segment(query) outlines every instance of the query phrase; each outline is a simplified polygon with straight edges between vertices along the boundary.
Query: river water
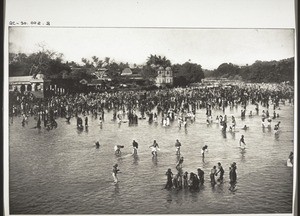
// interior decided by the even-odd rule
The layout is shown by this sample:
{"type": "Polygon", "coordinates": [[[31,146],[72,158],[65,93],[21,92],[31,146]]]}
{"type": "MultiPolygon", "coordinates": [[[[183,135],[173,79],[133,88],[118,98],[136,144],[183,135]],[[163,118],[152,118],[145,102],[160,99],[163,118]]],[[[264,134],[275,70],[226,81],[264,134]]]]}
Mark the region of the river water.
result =
{"type": "MultiPolygon", "coordinates": [[[[22,127],[20,118],[14,118],[9,129],[10,134],[9,153],[9,201],[11,214],[145,214],[200,214],[215,213],[229,214],[252,213],[290,213],[292,209],[293,183],[293,169],[286,166],[286,161],[290,152],[293,151],[293,107],[288,105],[281,105],[280,110],[275,110],[280,114],[279,118],[272,122],[272,129],[277,122],[281,121],[281,130],[276,136],[272,130],[262,129],[260,116],[255,115],[251,118],[247,116],[243,121],[240,117],[240,108],[226,109],[225,113],[229,116],[236,115],[237,128],[247,124],[250,128],[246,131],[227,132],[224,138],[218,124],[206,125],[205,109],[197,110],[196,121],[192,123],[188,122],[187,129],[179,129],[175,120],[170,127],[163,127],[159,124],[150,124],[145,120],[139,120],[138,126],[130,126],[126,123],[119,124],[112,121],[112,112],[105,114],[105,120],[101,129],[98,120],[89,116],[89,129],[81,132],[77,131],[75,118],[72,118],[70,124],[66,123],[65,119],[57,118],[58,128],[48,131],[44,129],[31,129],[36,125],[36,121],[31,116],[26,126],[22,127]],[[175,167],[177,160],[174,144],[177,138],[182,144],[181,152],[184,157],[183,171],[196,172],[196,168],[202,168],[205,172],[205,183],[199,192],[193,192],[188,190],[170,191],[163,189],[166,182],[165,173],[169,167],[175,174],[175,167]],[[211,186],[209,178],[210,169],[220,161],[225,171],[224,183],[211,186]],[[238,180],[235,191],[229,191],[229,167],[232,162],[236,162],[238,180]],[[121,171],[118,184],[114,185],[111,173],[112,167],[117,162],[121,171]],[[153,159],[149,147],[155,138],[160,146],[157,159],[153,159]],[[134,138],[139,144],[138,157],[132,157],[132,142],[134,138]],[[115,156],[113,148],[115,144],[125,145],[121,156],[115,156]],[[243,133],[248,148],[242,150],[238,147],[239,139],[243,133]],[[204,161],[201,155],[201,147],[208,144],[208,151],[204,161]],[[97,150],[93,144],[98,140],[102,146],[97,150]]],[[[224,114],[220,111],[213,111],[213,116],[224,114]]],[[[251,109],[255,113],[253,106],[248,106],[247,115],[251,109]]]]}

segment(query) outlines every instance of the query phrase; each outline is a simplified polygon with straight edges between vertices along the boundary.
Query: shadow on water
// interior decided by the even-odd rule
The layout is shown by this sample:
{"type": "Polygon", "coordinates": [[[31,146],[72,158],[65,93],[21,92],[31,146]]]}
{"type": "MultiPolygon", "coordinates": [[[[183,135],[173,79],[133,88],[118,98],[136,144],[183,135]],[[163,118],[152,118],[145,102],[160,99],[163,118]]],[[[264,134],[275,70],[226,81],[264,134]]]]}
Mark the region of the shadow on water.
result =
{"type": "Polygon", "coordinates": [[[117,182],[114,186],[114,190],[112,196],[113,200],[115,205],[119,205],[120,201],[121,203],[120,198],[120,192],[119,185],[117,182]]]}
{"type": "Polygon", "coordinates": [[[241,155],[241,160],[242,162],[246,162],[245,153],[246,155],[246,149],[240,149],[241,155]]]}
{"type": "Polygon", "coordinates": [[[279,132],[276,132],[275,135],[275,140],[278,141],[279,141],[279,132]]]}
{"type": "Polygon", "coordinates": [[[133,163],[134,165],[138,165],[139,160],[139,156],[137,155],[133,155],[133,163]]]}
{"type": "Polygon", "coordinates": [[[230,133],[232,137],[233,140],[235,140],[235,135],[236,135],[235,131],[230,131],[230,133]]]}
{"type": "Polygon", "coordinates": [[[222,129],[222,135],[225,140],[227,137],[226,131],[223,131],[222,129]]]}
{"type": "Polygon", "coordinates": [[[158,164],[158,160],[157,156],[152,156],[152,161],[154,166],[157,166],[158,164]]]}

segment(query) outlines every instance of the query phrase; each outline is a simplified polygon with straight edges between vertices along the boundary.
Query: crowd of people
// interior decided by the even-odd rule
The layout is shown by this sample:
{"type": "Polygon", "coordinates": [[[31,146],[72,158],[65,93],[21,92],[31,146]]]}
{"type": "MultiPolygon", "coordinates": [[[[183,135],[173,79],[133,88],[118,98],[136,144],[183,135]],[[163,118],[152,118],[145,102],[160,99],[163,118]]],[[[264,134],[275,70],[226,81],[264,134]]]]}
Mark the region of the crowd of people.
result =
{"type": "MultiPolygon", "coordinates": [[[[127,120],[129,124],[138,124],[138,119],[144,119],[147,114],[149,122],[156,122],[160,116],[161,121],[164,126],[168,126],[170,122],[175,119],[176,114],[181,125],[185,125],[186,120],[195,118],[195,113],[196,109],[207,108],[207,116],[210,116],[212,109],[216,109],[225,111],[226,106],[232,107],[240,105],[244,114],[248,104],[256,104],[258,110],[258,104],[260,104],[268,109],[271,104],[275,108],[279,106],[279,102],[285,103],[285,100],[293,104],[293,89],[289,86],[282,86],[279,88],[269,89],[244,85],[246,86],[219,87],[213,88],[178,88],[147,91],[128,91],[105,93],[73,94],[68,94],[40,99],[35,98],[29,91],[23,94],[15,92],[10,95],[10,103],[9,112],[11,117],[23,115],[25,116],[34,116],[44,121],[44,125],[50,124],[56,118],[61,117],[65,118],[69,121],[72,117],[76,117],[90,115],[104,122],[105,113],[113,110],[113,120],[127,120]]],[[[265,118],[269,118],[267,112],[265,118]]]]}
{"type": "MultiPolygon", "coordinates": [[[[204,177],[205,173],[201,168],[198,168],[196,173],[192,172],[188,173],[187,171],[183,172],[181,167],[176,166],[176,168],[178,172],[174,175],[170,167],[166,173],[167,178],[167,182],[165,186],[165,189],[175,189],[179,190],[182,189],[199,190],[204,183],[205,179],[204,177]]],[[[220,162],[218,162],[218,165],[213,167],[210,171],[210,176],[209,174],[211,186],[212,185],[213,186],[219,182],[219,183],[223,183],[224,178],[224,174],[225,172],[220,162]],[[216,179],[217,175],[219,177],[216,179]]],[[[231,187],[228,189],[233,190],[234,190],[236,182],[237,182],[237,176],[236,171],[237,167],[235,162],[233,162],[229,168],[229,178],[231,187]]]]}
{"type": "MultiPolygon", "coordinates": [[[[229,121],[225,111],[226,108],[241,107],[241,119],[245,118],[248,104],[255,105],[255,109],[257,116],[259,113],[259,108],[263,106],[262,116],[262,127],[270,128],[272,120],[279,118],[279,114],[275,111],[280,102],[285,103],[293,104],[293,88],[290,86],[282,86],[275,88],[268,88],[257,86],[242,85],[242,86],[221,87],[209,88],[198,88],[194,87],[184,88],[163,89],[150,91],[132,91],[79,94],[67,94],[48,98],[38,99],[28,92],[23,94],[15,92],[10,96],[10,103],[9,112],[12,123],[15,116],[22,116],[22,125],[25,126],[29,116],[33,116],[36,120],[36,128],[42,128],[42,120],[45,128],[49,130],[59,127],[55,119],[60,118],[65,118],[68,123],[73,118],[75,118],[78,131],[88,127],[88,117],[97,119],[101,128],[104,122],[106,114],[112,111],[112,120],[119,123],[126,122],[129,126],[138,125],[139,119],[145,119],[150,123],[159,123],[164,127],[170,126],[170,122],[177,120],[179,128],[183,127],[186,128],[188,121],[192,122],[195,121],[197,109],[206,109],[206,123],[209,125],[215,122],[219,124],[223,132],[232,131],[236,131],[236,118],[232,115],[229,121]],[[213,110],[223,111],[224,115],[217,115],[214,121],[213,116],[213,110]],[[269,106],[273,106],[273,118],[269,112],[269,106]]],[[[167,177],[166,189],[174,188],[178,189],[185,188],[189,188],[195,190],[199,189],[204,183],[204,171],[198,168],[196,173],[182,172],[182,166],[184,158],[180,156],[176,167],[177,172],[174,176],[170,168],[166,173],[167,177]]],[[[213,166],[210,173],[210,181],[213,186],[218,182],[222,183],[224,178],[224,169],[219,161],[218,166],[213,166]],[[217,180],[215,176],[220,176],[217,180]]],[[[229,168],[230,189],[233,190],[237,179],[236,171],[237,167],[234,161],[229,168]]],[[[157,153],[160,149],[156,139],[150,147],[153,157],[157,157],[157,153]]],[[[113,174],[114,182],[118,183],[117,173],[120,172],[116,163],[113,168],[113,174]]],[[[120,154],[125,145],[114,145],[115,154],[120,154]]],[[[175,143],[176,154],[180,155],[181,142],[177,139],[175,143]]],[[[134,139],[132,144],[134,156],[138,154],[138,144],[134,139]]],[[[246,145],[243,134],[240,139],[239,143],[244,149],[246,145]]],[[[202,157],[204,158],[208,148],[205,144],[201,150],[202,157]]],[[[275,132],[279,131],[280,120],[274,127],[275,132]]],[[[95,144],[96,148],[100,148],[100,144],[98,140],[95,144]]],[[[245,125],[241,129],[246,131],[249,127],[245,125]]],[[[253,114],[251,110],[248,117],[252,117],[253,114]]]]}

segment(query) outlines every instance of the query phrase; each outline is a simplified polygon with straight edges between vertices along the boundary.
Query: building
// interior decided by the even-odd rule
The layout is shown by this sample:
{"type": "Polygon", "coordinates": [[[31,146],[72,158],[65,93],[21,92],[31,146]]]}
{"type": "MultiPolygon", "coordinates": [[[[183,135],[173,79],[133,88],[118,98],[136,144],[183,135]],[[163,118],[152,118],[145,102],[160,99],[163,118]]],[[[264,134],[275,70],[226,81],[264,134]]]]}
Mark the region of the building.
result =
{"type": "Polygon", "coordinates": [[[110,79],[109,76],[107,74],[108,69],[104,68],[99,68],[101,69],[97,69],[93,74],[94,75],[97,77],[97,80],[107,81],[111,81],[111,77],[110,79]]]}
{"type": "Polygon", "coordinates": [[[170,67],[166,67],[166,69],[162,68],[164,67],[159,67],[158,72],[158,74],[156,78],[156,86],[161,87],[159,86],[164,87],[168,85],[171,86],[173,85],[173,73],[170,67]]]}
{"type": "Polygon", "coordinates": [[[52,88],[52,86],[50,84],[50,80],[47,80],[44,76],[44,75],[40,73],[35,76],[21,76],[9,77],[9,91],[18,91],[22,93],[25,92],[32,92],[37,94],[35,95],[39,95],[39,97],[44,97],[44,93],[48,90],[52,88]]]}
{"type": "Polygon", "coordinates": [[[133,81],[142,81],[144,80],[142,76],[141,75],[137,73],[133,73],[131,69],[130,68],[126,68],[122,71],[121,75],[123,78],[133,81]]]}

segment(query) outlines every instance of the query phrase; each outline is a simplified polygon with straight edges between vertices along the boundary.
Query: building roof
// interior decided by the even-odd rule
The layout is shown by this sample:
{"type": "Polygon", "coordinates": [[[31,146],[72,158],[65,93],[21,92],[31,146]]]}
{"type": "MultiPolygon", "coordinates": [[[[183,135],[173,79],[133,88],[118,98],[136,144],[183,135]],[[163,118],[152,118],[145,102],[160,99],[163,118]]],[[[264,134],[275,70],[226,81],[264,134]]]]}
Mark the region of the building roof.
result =
{"type": "Polygon", "coordinates": [[[13,77],[9,77],[9,82],[29,82],[33,79],[32,76],[17,76],[13,77]]]}
{"type": "Polygon", "coordinates": [[[121,76],[125,76],[132,75],[132,70],[130,68],[126,68],[122,71],[121,76]]]}
{"type": "Polygon", "coordinates": [[[9,83],[36,83],[48,82],[50,81],[43,78],[45,77],[41,76],[36,76],[35,78],[32,76],[15,76],[13,77],[9,77],[9,83]]]}

